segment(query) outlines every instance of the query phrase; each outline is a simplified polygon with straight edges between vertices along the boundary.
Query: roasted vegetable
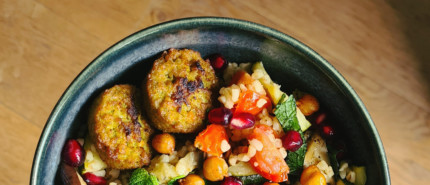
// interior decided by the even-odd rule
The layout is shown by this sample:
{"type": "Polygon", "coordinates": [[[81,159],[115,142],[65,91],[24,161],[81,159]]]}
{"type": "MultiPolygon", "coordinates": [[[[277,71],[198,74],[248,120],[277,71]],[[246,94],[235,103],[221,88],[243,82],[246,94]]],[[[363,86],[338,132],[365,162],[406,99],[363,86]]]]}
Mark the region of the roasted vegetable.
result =
{"type": "Polygon", "coordinates": [[[257,173],[269,180],[275,182],[282,182],[288,180],[289,168],[284,159],[272,140],[270,138],[274,137],[272,128],[268,126],[264,125],[257,125],[252,132],[248,137],[248,140],[256,139],[262,143],[263,147],[261,151],[257,151],[254,157],[251,158],[250,163],[254,168],[257,173]]]}
{"type": "Polygon", "coordinates": [[[304,168],[306,168],[312,165],[316,165],[324,175],[328,183],[334,182],[334,177],[333,179],[334,174],[333,170],[331,166],[328,166],[331,164],[330,161],[326,144],[324,140],[319,134],[315,133],[311,137],[308,141],[307,146],[307,151],[305,155],[304,162],[304,168]]]}
{"type": "Polygon", "coordinates": [[[353,166],[351,170],[355,172],[355,180],[354,184],[357,185],[365,185],[367,179],[365,167],[363,166],[353,166]]]}
{"type": "Polygon", "coordinates": [[[219,156],[223,153],[230,149],[230,145],[228,143],[228,138],[227,133],[224,127],[220,125],[214,124],[210,124],[212,125],[208,125],[206,129],[199,133],[199,134],[196,138],[194,144],[195,147],[207,153],[215,156],[219,156]]]}
{"type": "Polygon", "coordinates": [[[324,176],[320,171],[315,165],[311,165],[303,170],[300,180],[301,185],[326,185],[326,180],[324,176]]]}

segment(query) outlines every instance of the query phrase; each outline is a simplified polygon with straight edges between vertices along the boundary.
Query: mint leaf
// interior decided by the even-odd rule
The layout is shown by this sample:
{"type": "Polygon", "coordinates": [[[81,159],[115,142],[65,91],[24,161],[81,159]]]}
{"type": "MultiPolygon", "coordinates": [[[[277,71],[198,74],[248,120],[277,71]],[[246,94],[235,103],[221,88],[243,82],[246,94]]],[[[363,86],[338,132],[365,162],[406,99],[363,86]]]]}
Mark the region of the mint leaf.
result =
{"type": "Polygon", "coordinates": [[[340,151],[341,153],[341,151],[334,149],[332,146],[328,145],[327,146],[328,150],[328,154],[330,161],[331,164],[330,165],[332,166],[335,176],[336,181],[338,179],[339,171],[339,164],[337,160],[336,156],[340,151]]]}
{"type": "Polygon", "coordinates": [[[149,174],[145,169],[141,168],[134,170],[131,176],[129,181],[129,185],[159,185],[159,183],[157,179],[154,175],[149,174]]]}
{"type": "Polygon", "coordinates": [[[289,96],[287,100],[283,101],[284,100],[286,95],[284,94],[283,94],[279,102],[283,102],[277,105],[276,108],[275,112],[274,112],[276,117],[279,121],[285,132],[289,131],[290,130],[300,131],[300,125],[299,125],[297,117],[296,102],[293,96],[289,96]]]}
{"type": "Polygon", "coordinates": [[[293,152],[289,152],[287,157],[286,161],[290,169],[290,175],[296,175],[300,176],[302,169],[303,171],[303,166],[305,154],[307,150],[307,144],[304,143],[297,151],[293,152]]]}
{"type": "Polygon", "coordinates": [[[178,182],[176,181],[183,178],[187,175],[181,175],[176,177],[175,177],[169,181],[168,181],[167,185],[171,185],[178,184],[174,182],[178,182]]]}

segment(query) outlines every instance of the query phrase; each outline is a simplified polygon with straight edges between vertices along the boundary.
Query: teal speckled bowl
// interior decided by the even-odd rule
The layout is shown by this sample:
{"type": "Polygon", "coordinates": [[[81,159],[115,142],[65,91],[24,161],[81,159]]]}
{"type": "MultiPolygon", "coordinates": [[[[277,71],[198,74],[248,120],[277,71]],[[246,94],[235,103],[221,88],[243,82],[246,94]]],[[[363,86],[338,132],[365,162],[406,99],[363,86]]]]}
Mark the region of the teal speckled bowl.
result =
{"type": "Polygon", "coordinates": [[[34,158],[30,184],[37,185],[60,184],[57,173],[60,161],[60,152],[67,137],[81,137],[85,129],[89,104],[102,90],[120,83],[138,84],[144,79],[154,60],[161,52],[170,48],[189,48],[199,51],[203,57],[213,53],[222,53],[228,61],[241,62],[247,62],[262,61],[273,80],[281,84],[284,90],[290,92],[296,88],[309,92],[317,97],[321,103],[336,119],[337,124],[335,128],[344,135],[353,161],[365,165],[367,170],[368,184],[389,185],[390,181],[388,168],[383,146],[374,124],[361,100],[344,78],[324,59],[313,50],[291,37],[273,29],[257,24],[240,20],[226,18],[200,17],[170,21],[150,27],[136,33],[124,39],[105,51],[86,67],[78,76],[68,88],[58,102],[48,120],[41,136],[34,158]]]}

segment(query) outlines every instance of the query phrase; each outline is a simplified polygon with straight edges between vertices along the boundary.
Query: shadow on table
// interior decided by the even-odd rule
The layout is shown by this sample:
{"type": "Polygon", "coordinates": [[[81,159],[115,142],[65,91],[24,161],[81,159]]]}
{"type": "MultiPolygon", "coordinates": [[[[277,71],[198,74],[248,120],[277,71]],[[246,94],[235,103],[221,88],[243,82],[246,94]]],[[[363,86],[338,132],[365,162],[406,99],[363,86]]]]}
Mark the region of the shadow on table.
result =
{"type": "Polygon", "coordinates": [[[412,48],[417,59],[419,63],[420,71],[422,79],[426,86],[427,94],[427,100],[430,100],[430,1],[422,0],[388,0],[389,5],[396,11],[400,20],[402,21],[404,33],[409,42],[410,47],[412,48]]]}

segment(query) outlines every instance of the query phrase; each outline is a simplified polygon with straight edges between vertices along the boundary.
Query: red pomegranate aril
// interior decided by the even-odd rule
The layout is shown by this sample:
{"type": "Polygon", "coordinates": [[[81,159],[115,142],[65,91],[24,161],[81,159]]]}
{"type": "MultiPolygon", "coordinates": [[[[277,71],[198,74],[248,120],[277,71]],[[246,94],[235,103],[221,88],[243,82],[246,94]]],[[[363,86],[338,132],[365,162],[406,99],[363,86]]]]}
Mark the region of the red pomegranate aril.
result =
{"type": "Polygon", "coordinates": [[[315,122],[318,126],[319,125],[326,119],[326,114],[325,113],[321,113],[316,117],[315,122]]]}
{"type": "Polygon", "coordinates": [[[294,152],[298,150],[302,145],[303,143],[303,141],[299,132],[295,131],[288,131],[282,138],[283,147],[289,151],[294,152]]]}
{"type": "Polygon", "coordinates": [[[214,54],[210,56],[209,57],[209,58],[211,65],[217,73],[218,72],[222,72],[228,65],[227,59],[226,61],[225,58],[220,54],[214,54]]]}
{"type": "Polygon", "coordinates": [[[253,127],[255,123],[255,119],[254,115],[253,115],[249,113],[236,113],[238,114],[234,114],[230,122],[230,127],[236,129],[243,129],[253,127]]]}
{"type": "Polygon", "coordinates": [[[229,177],[224,178],[223,183],[222,181],[221,185],[241,185],[243,184],[241,180],[234,177],[229,176],[229,177]]]}
{"type": "Polygon", "coordinates": [[[85,153],[83,148],[79,143],[77,140],[72,139],[68,139],[66,142],[62,151],[62,160],[67,164],[74,167],[77,167],[83,164],[84,163],[85,153]]]}
{"type": "Polygon", "coordinates": [[[327,125],[323,125],[325,126],[322,126],[322,132],[324,136],[328,138],[329,137],[333,136],[334,134],[334,130],[331,126],[327,125]]]}
{"type": "Polygon", "coordinates": [[[209,122],[213,124],[217,124],[221,125],[226,126],[228,125],[232,117],[232,112],[230,109],[222,107],[218,108],[216,108],[211,110],[208,114],[208,118],[209,122]]]}
{"type": "Polygon", "coordinates": [[[106,179],[104,177],[100,177],[88,172],[82,175],[82,176],[85,182],[89,185],[106,185],[107,183],[106,179]]]}

